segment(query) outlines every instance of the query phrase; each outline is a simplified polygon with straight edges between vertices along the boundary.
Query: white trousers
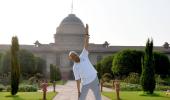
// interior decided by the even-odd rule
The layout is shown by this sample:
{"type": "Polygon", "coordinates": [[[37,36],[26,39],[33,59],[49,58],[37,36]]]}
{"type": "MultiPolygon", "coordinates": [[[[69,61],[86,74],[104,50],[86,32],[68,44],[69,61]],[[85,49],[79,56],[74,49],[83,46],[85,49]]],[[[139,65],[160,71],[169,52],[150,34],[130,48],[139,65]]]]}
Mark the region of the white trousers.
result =
{"type": "Polygon", "coordinates": [[[98,77],[96,77],[95,80],[90,83],[86,85],[83,85],[81,89],[81,92],[79,100],[85,100],[88,92],[89,90],[90,89],[91,89],[95,97],[95,100],[101,100],[101,96],[99,82],[98,77]]]}

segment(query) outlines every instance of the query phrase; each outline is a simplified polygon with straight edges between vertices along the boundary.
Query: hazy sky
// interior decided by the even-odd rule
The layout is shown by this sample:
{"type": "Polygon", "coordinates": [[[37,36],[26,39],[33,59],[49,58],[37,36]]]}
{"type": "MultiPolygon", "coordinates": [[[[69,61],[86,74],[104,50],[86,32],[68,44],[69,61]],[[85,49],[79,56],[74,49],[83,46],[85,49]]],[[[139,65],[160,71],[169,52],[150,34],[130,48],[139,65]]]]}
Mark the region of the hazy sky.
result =
{"type": "MultiPolygon", "coordinates": [[[[74,9],[73,13],[82,20],[84,24],[89,23],[89,31],[91,35],[90,42],[95,43],[103,43],[107,40],[111,45],[137,45],[135,46],[145,45],[146,41],[148,37],[152,37],[154,40],[154,45],[162,45],[166,41],[170,43],[170,0],[74,0],[74,9]]],[[[72,0],[0,0],[0,44],[10,44],[12,36],[17,35],[19,39],[20,44],[33,44],[37,39],[42,43],[46,44],[54,42],[54,37],[52,36],[56,33],[56,28],[60,23],[67,15],[71,13],[71,4],[72,0]]]]}

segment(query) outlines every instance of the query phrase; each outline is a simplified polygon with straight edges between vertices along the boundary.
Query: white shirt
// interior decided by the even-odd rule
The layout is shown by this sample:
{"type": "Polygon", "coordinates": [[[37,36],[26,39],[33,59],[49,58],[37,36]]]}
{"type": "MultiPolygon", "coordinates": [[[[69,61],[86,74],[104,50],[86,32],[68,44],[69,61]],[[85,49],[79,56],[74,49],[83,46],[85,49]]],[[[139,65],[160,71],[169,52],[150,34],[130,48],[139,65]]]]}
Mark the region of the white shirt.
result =
{"type": "Polygon", "coordinates": [[[77,80],[81,79],[82,84],[84,85],[88,84],[93,81],[96,77],[97,76],[97,72],[91,63],[88,57],[88,51],[84,48],[82,52],[79,57],[80,58],[80,62],[78,63],[74,62],[73,69],[74,77],[75,75],[75,80],[77,80]]]}

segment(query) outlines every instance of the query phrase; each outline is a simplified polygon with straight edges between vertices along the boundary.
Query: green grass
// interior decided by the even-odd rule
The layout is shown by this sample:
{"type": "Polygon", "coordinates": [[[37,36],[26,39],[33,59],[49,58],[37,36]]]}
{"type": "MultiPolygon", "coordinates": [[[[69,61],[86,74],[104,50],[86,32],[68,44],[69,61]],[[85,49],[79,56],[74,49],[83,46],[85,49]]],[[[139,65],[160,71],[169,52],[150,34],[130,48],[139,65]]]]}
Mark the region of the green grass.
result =
{"type": "MultiPolygon", "coordinates": [[[[42,92],[18,92],[17,95],[13,96],[9,93],[11,92],[0,92],[0,100],[42,100],[43,94],[42,92]]],[[[52,100],[52,98],[57,94],[53,92],[48,92],[47,95],[47,100],[52,100]]]]}
{"type": "MultiPolygon", "coordinates": [[[[144,94],[143,92],[139,91],[132,91],[134,92],[130,91],[122,91],[124,92],[120,92],[120,96],[121,100],[170,100],[170,95],[167,96],[165,93],[166,92],[155,92],[155,94],[151,95],[144,94]]],[[[103,92],[102,94],[107,97],[111,99],[112,100],[116,100],[115,92],[103,92]]]]}

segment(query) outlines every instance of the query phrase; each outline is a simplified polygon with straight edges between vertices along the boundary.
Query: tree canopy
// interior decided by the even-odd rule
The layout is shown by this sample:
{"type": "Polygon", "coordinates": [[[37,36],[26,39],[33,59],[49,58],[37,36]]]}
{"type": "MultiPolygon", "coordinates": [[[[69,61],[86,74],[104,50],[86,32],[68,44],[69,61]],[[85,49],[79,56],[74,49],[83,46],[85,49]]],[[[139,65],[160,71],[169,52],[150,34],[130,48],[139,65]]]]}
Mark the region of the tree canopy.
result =
{"type": "Polygon", "coordinates": [[[127,75],[131,72],[133,72],[140,73],[141,71],[141,58],[143,55],[143,53],[144,52],[135,50],[131,50],[127,49],[129,50],[124,50],[117,53],[114,58],[112,64],[112,68],[113,74],[118,75],[127,75]]]}

